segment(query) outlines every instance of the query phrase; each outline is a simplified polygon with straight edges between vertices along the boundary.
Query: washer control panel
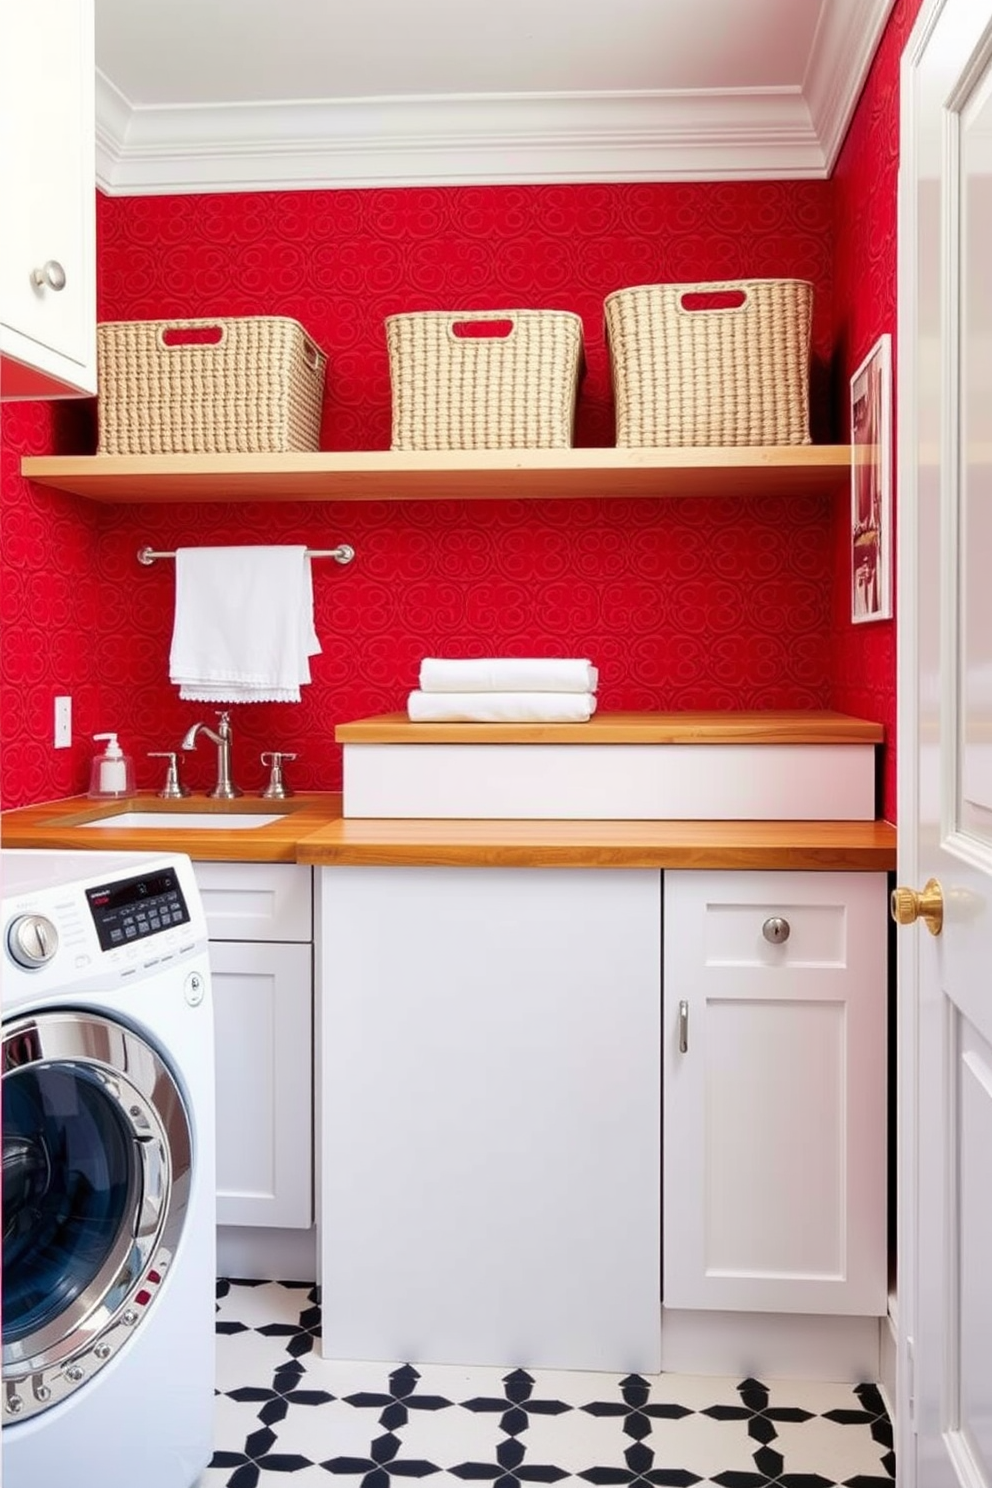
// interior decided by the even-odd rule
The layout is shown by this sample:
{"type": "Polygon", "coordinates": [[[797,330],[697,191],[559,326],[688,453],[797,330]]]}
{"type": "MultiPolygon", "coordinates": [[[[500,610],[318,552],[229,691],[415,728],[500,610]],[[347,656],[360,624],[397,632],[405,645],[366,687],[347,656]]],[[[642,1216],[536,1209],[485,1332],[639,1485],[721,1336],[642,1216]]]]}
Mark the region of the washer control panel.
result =
{"type": "Polygon", "coordinates": [[[106,951],[136,943],[190,921],[190,913],[176,872],[169,868],[86,889],[86,895],[101,948],[106,951]]]}

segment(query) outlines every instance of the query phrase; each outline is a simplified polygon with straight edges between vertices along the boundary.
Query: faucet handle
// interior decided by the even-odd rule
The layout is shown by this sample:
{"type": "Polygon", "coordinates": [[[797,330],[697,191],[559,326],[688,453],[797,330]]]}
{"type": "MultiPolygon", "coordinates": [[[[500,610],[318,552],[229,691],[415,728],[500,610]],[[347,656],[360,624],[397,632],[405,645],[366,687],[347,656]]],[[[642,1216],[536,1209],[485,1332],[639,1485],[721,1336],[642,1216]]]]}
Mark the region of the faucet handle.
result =
{"type": "Polygon", "coordinates": [[[167,799],[179,799],[191,795],[189,788],[182,784],[179,777],[177,752],[172,751],[148,751],[148,758],[165,758],[169,761],[164,787],[157,793],[160,798],[167,799]]]}
{"type": "Polygon", "coordinates": [[[261,794],[264,799],[284,799],[293,795],[293,791],[286,785],[283,775],[282,764],[283,760],[293,760],[297,759],[297,754],[283,751],[267,751],[261,753],[260,758],[264,766],[268,761],[271,765],[270,780],[261,794]]]}

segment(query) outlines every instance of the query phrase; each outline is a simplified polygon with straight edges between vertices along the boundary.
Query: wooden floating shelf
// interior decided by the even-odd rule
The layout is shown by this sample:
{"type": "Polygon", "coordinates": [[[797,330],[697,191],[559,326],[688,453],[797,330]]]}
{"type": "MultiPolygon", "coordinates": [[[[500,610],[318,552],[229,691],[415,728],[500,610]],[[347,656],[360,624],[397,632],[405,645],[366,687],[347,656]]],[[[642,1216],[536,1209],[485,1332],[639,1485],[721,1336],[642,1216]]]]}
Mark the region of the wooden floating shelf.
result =
{"type": "Polygon", "coordinates": [[[23,457],[21,474],[41,485],[113,504],[172,502],[413,500],[418,499],[492,499],[770,496],[822,495],[848,489],[851,447],[844,445],[648,449],[606,448],[522,451],[376,452],[335,452],[271,454],[48,457],[23,457]]]}

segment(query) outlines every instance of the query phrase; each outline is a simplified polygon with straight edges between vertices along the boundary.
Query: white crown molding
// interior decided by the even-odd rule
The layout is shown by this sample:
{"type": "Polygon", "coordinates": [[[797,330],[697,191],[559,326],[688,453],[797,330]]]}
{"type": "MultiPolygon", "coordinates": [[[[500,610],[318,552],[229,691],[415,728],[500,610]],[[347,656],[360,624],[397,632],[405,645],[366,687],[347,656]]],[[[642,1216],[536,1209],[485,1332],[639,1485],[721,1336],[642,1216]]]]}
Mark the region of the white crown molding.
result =
{"type": "Polygon", "coordinates": [[[827,174],[833,170],[887,21],[895,0],[824,0],[803,89],[815,132],[822,147],[827,174]]]}
{"type": "Polygon", "coordinates": [[[114,85],[98,80],[98,184],[110,196],[242,190],[412,185],[785,178],[823,178],[826,172],[823,152],[799,88],[761,90],[423,97],[131,109],[114,85]]]}
{"type": "Polygon", "coordinates": [[[95,74],[96,153],[96,178],[98,186],[103,187],[106,180],[112,179],[118,164],[125,156],[128,130],[133,111],[131,103],[121,91],[98,67],[95,74]]]}
{"type": "Polygon", "coordinates": [[[795,178],[824,179],[832,171],[894,0],[824,0],[803,88],[597,93],[401,97],[136,108],[104,74],[97,72],[97,183],[109,195],[389,186],[795,178]]]}

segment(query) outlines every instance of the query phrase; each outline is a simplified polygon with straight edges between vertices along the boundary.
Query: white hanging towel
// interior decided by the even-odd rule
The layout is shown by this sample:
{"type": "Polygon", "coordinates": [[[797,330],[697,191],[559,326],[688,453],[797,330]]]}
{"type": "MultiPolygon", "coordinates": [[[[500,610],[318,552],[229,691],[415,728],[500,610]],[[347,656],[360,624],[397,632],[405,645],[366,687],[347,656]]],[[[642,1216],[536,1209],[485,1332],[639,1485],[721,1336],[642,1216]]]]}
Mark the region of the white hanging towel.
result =
{"type": "Polygon", "coordinates": [[[587,659],[563,658],[487,658],[463,660],[457,659],[425,658],[420,666],[419,685],[423,692],[571,692],[578,693],[595,692],[598,684],[598,672],[587,659]]]}
{"type": "Polygon", "coordinates": [[[310,560],[304,545],[180,548],[176,554],[176,609],[170,657],[170,677],[183,699],[213,702],[300,701],[300,685],[310,681],[309,657],[321,651],[313,625],[313,599],[310,560]]]}
{"type": "Polygon", "coordinates": [[[408,716],[412,721],[427,722],[442,721],[501,722],[587,722],[595,711],[597,700],[591,692],[496,692],[428,693],[418,689],[410,693],[408,699],[408,716]]]}

